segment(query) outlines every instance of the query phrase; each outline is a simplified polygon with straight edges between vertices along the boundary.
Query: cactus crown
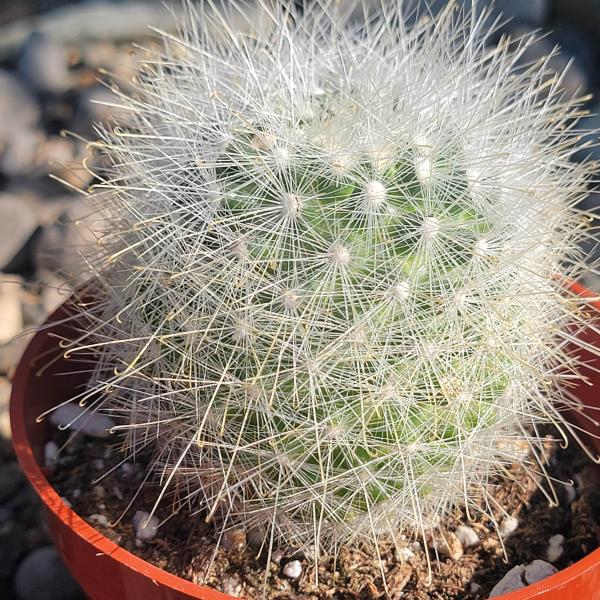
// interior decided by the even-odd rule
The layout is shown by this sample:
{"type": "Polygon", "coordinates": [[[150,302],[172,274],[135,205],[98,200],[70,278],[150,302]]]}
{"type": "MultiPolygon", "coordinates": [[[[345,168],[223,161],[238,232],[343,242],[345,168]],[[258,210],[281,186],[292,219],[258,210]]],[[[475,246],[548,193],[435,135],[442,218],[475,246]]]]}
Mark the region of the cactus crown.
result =
{"type": "MultiPolygon", "coordinates": [[[[487,47],[490,25],[484,15],[450,9],[430,19],[414,19],[399,0],[358,24],[332,0],[320,0],[298,14],[292,5],[263,6],[262,30],[232,31],[227,19],[202,4],[191,8],[179,36],[163,35],[164,45],[143,66],[132,95],[122,94],[129,121],[99,130],[109,160],[93,198],[112,219],[94,261],[95,285],[104,287],[101,303],[85,309],[92,326],[72,347],[98,354],[91,389],[78,398],[100,397],[90,406],[118,417],[132,453],[149,446],[164,489],[226,528],[237,523],[264,528],[266,541],[319,544],[392,535],[409,529],[424,535],[456,505],[485,510],[489,480],[510,463],[523,462],[522,445],[539,448],[538,423],[565,424],[560,409],[574,402],[555,385],[574,370],[564,347],[564,325],[577,319],[576,300],[563,291],[564,278],[578,275],[584,221],[574,206],[584,192],[590,167],[570,162],[574,140],[569,125],[579,103],[560,94],[560,80],[543,65],[516,68],[531,39],[487,47]]],[[[533,460],[524,464],[532,473],[542,469],[533,460]]]]}

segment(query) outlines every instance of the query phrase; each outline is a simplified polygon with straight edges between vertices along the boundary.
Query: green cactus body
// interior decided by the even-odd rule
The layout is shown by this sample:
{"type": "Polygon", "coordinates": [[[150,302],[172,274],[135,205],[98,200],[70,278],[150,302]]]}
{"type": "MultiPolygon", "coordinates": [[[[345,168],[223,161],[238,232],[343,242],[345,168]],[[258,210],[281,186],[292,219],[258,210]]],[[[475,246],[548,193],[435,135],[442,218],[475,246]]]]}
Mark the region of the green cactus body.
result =
{"type": "Polygon", "coordinates": [[[462,503],[483,511],[489,480],[515,461],[536,472],[522,456],[522,444],[540,449],[539,423],[554,423],[568,431],[560,409],[575,403],[557,384],[575,371],[566,343],[565,325],[583,318],[556,273],[575,278],[583,266],[577,244],[585,237],[583,220],[574,205],[584,192],[591,167],[570,162],[574,138],[567,124],[579,109],[576,100],[562,101],[557,90],[548,91],[547,71],[514,73],[522,48],[485,51],[485,21],[446,16],[405,27],[401,1],[357,32],[334,0],[325,0],[302,17],[288,4],[268,12],[272,35],[226,34],[227,41],[213,41],[195,26],[173,38],[137,82],[135,98],[122,97],[133,118],[126,126],[101,130],[104,150],[113,161],[100,174],[96,200],[112,219],[95,264],[107,299],[98,306],[82,348],[97,350],[98,362],[91,385],[93,393],[108,393],[101,409],[121,420],[130,452],[148,447],[165,493],[201,510],[221,527],[259,525],[270,542],[323,544],[435,529],[440,518],[462,503]]]}

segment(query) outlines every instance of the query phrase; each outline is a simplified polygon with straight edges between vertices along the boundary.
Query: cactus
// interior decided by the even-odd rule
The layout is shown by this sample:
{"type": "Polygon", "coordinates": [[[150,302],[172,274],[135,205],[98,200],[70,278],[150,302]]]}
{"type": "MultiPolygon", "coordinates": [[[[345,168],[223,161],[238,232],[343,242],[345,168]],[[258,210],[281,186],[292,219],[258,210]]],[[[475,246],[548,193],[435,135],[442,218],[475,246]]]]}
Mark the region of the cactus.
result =
{"type": "Polygon", "coordinates": [[[163,34],[164,46],[145,61],[132,93],[118,92],[130,119],[101,128],[98,146],[107,158],[91,199],[108,215],[110,224],[90,259],[98,301],[81,310],[90,322],[80,338],[69,343],[69,354],[93,352],[96,366],[89,388],[76,399],[113,416],[124,436],[126,453],[150,450],[163,497],[200,512],[223,529],[239,524],[263,530],[266,543],[323,545],[381,539],[410,531],[426,537],[455,506],[486,511],[490,482],[516,461],[534,475],[542,471],[540,425],[548,423],[575,434],[562,415],[574,402],[558,385],[575,373],[574,360],[565,347],[574,323],[582,322],[581,301],[564,289],[564,282],[580,273],[587,220],[578,206],[593,166],[571,162],[576,140],[570,125],[582,102],[565,96],[546,63],[518,68],[532,37],[490,48],[487,15],[449,8],[434,17],[405,23],[414,14],[399,0],[360,22],[333,0],[321,0],[298,14],[291,2],[276,7],[264,4],[261,31],[234,32],[225,17],[203,5],[189,9],[180,35],[163,34]]]}

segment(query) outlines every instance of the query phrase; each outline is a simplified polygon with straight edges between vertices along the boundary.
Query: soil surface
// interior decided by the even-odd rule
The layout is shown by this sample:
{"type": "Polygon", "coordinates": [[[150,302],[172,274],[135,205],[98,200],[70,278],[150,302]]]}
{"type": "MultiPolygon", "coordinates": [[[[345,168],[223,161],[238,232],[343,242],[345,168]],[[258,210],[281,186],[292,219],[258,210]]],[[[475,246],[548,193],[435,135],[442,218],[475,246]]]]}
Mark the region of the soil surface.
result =
{"type": "MultiPolygon", "coordinates": [[[[509,517],[515,530],[501,539],[490,520],[483,517],[469,522],[464,514],[443,524],[447,534],[448,546],[439,553],[429,570],[426,552],[420,543],[403,537],[404,548],[379,547],[381,561],[376,553],[354,548],[342,548],[336,560],[324,558],[315,565],[301,552],[282,549],[274,552],[267,565],[267,556],[252,544],[252,535],[235,529],[218,545],[212,526],[205,523],[203,515],[172,514],[167,501],[155,513],[162,523],[153,538],[143,542],[136,538],[134,515],[138,510],[151,511],[158,489],[146,484],[133,501],[144,473],[143,458],[136,463],[123,463],[119,451],[111,451],[102,440],[82,438],[68,444],[60,456],[51,478],[52,483],[73,509],[111,540],[156,566],[184,578],[248,600],[289,598],[342,600],[387,598],[409,600],[482,600],[512,567],[539,559],[550,562],[558,569],[564,568],[596,548],[599,544],[600,498],[596,469],[575,445],[563,450],[547,450],[548,472],[559,481],[574,480],[574,485],[554,484],[557,504],[550,507],[548,499],[518,466],[512,468],[513,481],[503,481],[494,486],[493,495],[506,512],[494,514],[498,523],[509,517]],[[479,539],[471,546],[452,534],[463,521],[479,539]],[[549,540],[558,534],[565,537],[557,551],[552,549],[549,540]]],[[[57,432],[55,442],[60,445],[65,439],[57,432]]]]}

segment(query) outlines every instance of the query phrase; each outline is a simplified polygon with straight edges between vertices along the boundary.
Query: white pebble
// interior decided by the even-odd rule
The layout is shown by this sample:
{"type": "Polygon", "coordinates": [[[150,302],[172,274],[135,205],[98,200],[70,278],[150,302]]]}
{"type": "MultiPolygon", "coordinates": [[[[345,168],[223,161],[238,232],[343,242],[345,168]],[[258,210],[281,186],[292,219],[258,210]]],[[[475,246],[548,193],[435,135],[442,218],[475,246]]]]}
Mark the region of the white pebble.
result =
{"type": "Polygon", "coordinates": [[[570,504],[576,499],[577,495],[577,493],[574,485],[570,484],[565,485],[565,486],[567,498],[567,502],[570,504]]]}
{"type": "Polygon", "coordinates": [[[564,550],[563,545],[565,539],[563,535],[557,534],[549,538],[548,543],[548,547],[546,551],[546,557],[550,563],[555,562],[562,556],[564,550]]]}
{"type": "Polygon", "coordinates": [[[81,491],[78,487],[77,489],[73,490],[72,495],[75,499],[79,498],[81,495],[81,491]]]}
{"type": "Polygon", "coordinates": [[[52,468],[56,465],[58,457],[59,449],[56,443],[50,441],[45,444],[44,450],[44,463],[47,468],[52,468]]]}
{"type": "Polygon", "coordinates": [[[159,522],[157,518],[144,511],[137,511],[133,518],[133,522],[136,532],[136,537],[138,540],[145,541],[152,539],[156,534],[159,522]]]}
{"type": "Polygon", "coordinates": [[[499,529],[500,534],[502,538],[506,538],[516,531],[519,525],[519,522],[517,518],[513,516],[509,516],[504,518],[500,524],[499,529]]]}
{"type": "Polygon", "coordinates": [[[479,537],[473,528],[465,525],[461,525],[456,529],[455,533],[458,538],[464,547],[467,548],[477,545],[480,542],[479,537]]]}
{"type": "Polygon", "coordinates": [[[549,538],[548,542],[550,546],[560,546],[564,543],[565,539],[563,535],[561,534],[555,534],[549,538]]]}
{"type": "Polygon", "coordinates": [[[86,408],[74,403],[68,403],[59,407],[52,412],[50,416],[51,423],[57,427],[63,429],[72,429],[93,437],[100,438],[108,437],[110,431],[115,425],[114,421],[107,416],[95,412],[91,412],[86,408]]]}
{"type": "Polygon", "coordinates": [[[93,465],[95,469],[100,470],[104,469],[104,463],[103,459],[94,459],[93,464],[93,465]]]}
{"type": "Polygon", "coordinates": [[[93,514],[89,516],[89,520],[97,523],[100,525],[108,527],[109,526],[109,522],[106,516],[101,514],[93,514]]]}
{"type": "Polygon", "coordinates": [[[564,550],[562,546],[549,546],[546,550],[546,556],[547,560],[551,563],[556,562],[562,555],[564,550]]]}
{"type": "Polygon", "coordinates": [[[288,578],[293,580],[297,579],[301,576],[302,572],[302,563],[298,560],[294,560],[287,563],[283,568],[283,574],[288,578]]]}
{"type": "Polygon", "coordinates": [[[401,560],[409,560],[413,558],[414,558],[415,554],[410,548],[405,547],[398,550],[398,556],[399,556],[401,560]]]}
{"type": "Polygon", "coordinates": [[[478,593],[481,589],[481,585],[478,584],[474,582],[473,582],[471,583],[470,584],[470,592],[474,594],[478,593]]]}
{"type": "Polygon", "coordinates": [[[554,574],[558,571],[554,566],[545,561],[537,559],[533,561],[525,567],[524,577],[527,584],[534,584],[554,574]]]}

